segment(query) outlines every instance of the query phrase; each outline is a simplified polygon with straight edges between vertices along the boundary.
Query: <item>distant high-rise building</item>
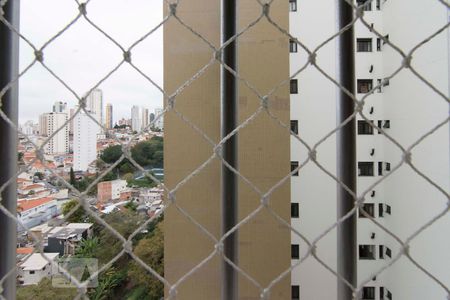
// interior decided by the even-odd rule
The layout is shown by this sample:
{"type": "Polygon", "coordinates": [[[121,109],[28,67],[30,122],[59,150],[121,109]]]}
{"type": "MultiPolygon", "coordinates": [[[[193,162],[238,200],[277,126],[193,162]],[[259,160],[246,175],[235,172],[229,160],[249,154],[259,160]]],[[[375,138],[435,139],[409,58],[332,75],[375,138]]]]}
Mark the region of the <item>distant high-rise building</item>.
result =
{"type": "Polygon", "coordinates": [[[64,126],[65,122],[69,119],[66,113],[57,113],[53,112],[51,113],[45,113],[40,115],[39,120],[39,129],[40,135],[48,137],[52,135],[56,131],[60,128],[64,127],[56,133],[49,141],[44,147],[44,152],[47,154],[63,154],[69,152],[69,138],[68,125],[64,126]]]}
{"type": "Polygon", "coordinates": [[[131,126],[133,131],[137,131],[141,130],[142,122],[141,118],[142,116],[141,108],[138,106],[133,106],[131,109],[131,126]]]}
{"type": "Polygon", "coordinates": [[[142,130],[143,130],[148,126],[149,122],[149,110],[146,108],[142,108],[141,129],[142,130]]]}
{"type": "Polygon", "coordinates": [[[113,128],[113,106],[109,103],[107,104],[106,105],[106,121],[105,126],[108,130],[109,129],[113,128]]]}
{"type": "Polygon", "coordinates": [[[102,90],[98,89],[95,89],[87,96],[86,109],[96,115],[96,119],[100,124],[104,124],[103,117],[103,95],[102,90]]]}
{"type": "Polygon", "coordinates": [[[69,120],[70,118],[69,125],[69,134],[73,134],[73,130],[74,120],[72,118],[73,114],[74,116],[75,111],[76,110],[72,108],[70,109],[69,110],[69,120]]]}
{"type": "Polygon", "coordinates": [[[58,101],[54,103],[53,108],[53,112],[58,113],[66,113],[67,108],[67,104],[66,102],[58,101]]]}
{"type": "Polygon", "coordinates": [[[150,113],[149,117],[149,121],[150,123],[154,121],[153,120],[155,119],[155,114],[154,113],[150,113]]]}
{"type": "Polygon", "coordinates": [[[31,120],[28,121],[27,120],[21,128],[22,132],[25,134],[30,136],[33,135],[37,134],[39,132],[39,128],[38,124],[35,123],[31,120]]]}
{"type": "Polygon", "coordinates": [[[99,127],[84,111],[80,111],[74,118],[74,127],[73,150],[74,154],[73,159],[73,169],[76,171],[87,171],[89,164],[93,162],[97,157],[97,149],[96,145],[97,135],[99,132],[99,127]]]}
{"type": "Polygon", "coordinates": [[[164,115],[159,116],[163,111],[163,109],[161,108],[156,108],[155,111],[155,118],[159,117],[155,122],[153,127],[163,130],[164,128],[164,115]]]}

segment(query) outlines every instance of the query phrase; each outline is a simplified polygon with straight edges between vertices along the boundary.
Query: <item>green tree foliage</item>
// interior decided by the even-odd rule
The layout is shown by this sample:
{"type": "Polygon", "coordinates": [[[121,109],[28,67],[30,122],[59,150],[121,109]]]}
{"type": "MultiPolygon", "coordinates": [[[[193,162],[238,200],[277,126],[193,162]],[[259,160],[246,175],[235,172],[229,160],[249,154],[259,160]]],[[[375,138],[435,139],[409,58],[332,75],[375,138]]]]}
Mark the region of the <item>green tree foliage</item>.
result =
{"type": "MultiPolygon", "coordinates": [[[[88,220],[89,219],[87,215],[82,207],[79,207],[76,211],[67,218],[67,221],[73,223],[82,223],[88,220]]],[[[78,205],[78,201],[74,199],[63,204],[62,209],[62,214],[65,216],[75,207],[78,205]]]]}
{"type": "Polygon", "coordinates": [[[70,183],[71,185],[75,185],[76,181],[76,180],[73,168],[71,166],[70,171],[70,183]]]}
{"type": "Polygon", "coordinates": [[[44,178],[44,174],[41,172],[35,172],[34,175],[36,177],[40,180],[43,180],[44,178]]]}
{"type": "Polygon", "coordinates": [[[18,152],[18,162],[21,162],[23,158],[24,154],[23,152],[18,152]]]}
{"type": "Polygon", "coordinates": [[[122,179],[127,181],[128,185],[129,184],[133,181],[134,177],[132,173],[126,173],[126,174],[122,176],[122,179]]]}
{"type": "Polygon", "coordinates": [[[107,270],[99,275],[98,286],[89,293],[89,299],[94,300],[98,300],[115,299],[114,294],[114,289],[121,285],[127,277],[126,271],[118,271],[116,268],[112,267],[107,270]]]}
{"type": "Polygon", "coordinates": [[[153,137],[151,140],[138,143],[131,149],[132,156],[135,161],[142,166],[162,167],[163,163],[163,139],[159,137],[153,137]]]}
{"type": "Polygon", "coordinates": [[[103,152],[100,157],[105,163],[107,163],[111,164],[115,162],[121,157],[122,153],[122,149],[121,145],[113,145],[115,146],[110,146],[106,148],[103,152]]]}
{"type": "Polygon", "coordinates": [[[83,239],[80,243],[77,249],[76,248],[75,256],[81,258],[95,258],[95,256],[98,250],[99,244],[99,239],[96,237],[89,239],[83,239]]]}
{"type": "MultiPolygon", "coordinates": [[[[134,250],[134,253],[159,274],[159,275],[164,276],[164,247],[162,223],[159,223],[149,237],[140,240],[134,250]]],[[[159,299],[163,297],[164,287],[162,283],[155,277],[134,261],[132,261],[128,273],[131,282],[137,285],[146,287],[148,299],[153,300],[159,299]]]]}
{"type": "Polygon", "coordinates": [[[52,286],[52,281],[48,278],[44,278],[36,285],[31,285],[17,288],[16,298],[19,300],[31,300],[29,299],[38,300],[47,300],[51,299],[66,300],[71,300],[75,298],[77,294],[77,290],[74,288],[56,288],[52,286]]]}
{"type": "Polygon", "coordinates": [[[120,166],[119,171],[120,169],[120,173],[124,174],[129,173],[133,173],[135,169],[132,164],[128,161],[124,163],[120,166]]]}

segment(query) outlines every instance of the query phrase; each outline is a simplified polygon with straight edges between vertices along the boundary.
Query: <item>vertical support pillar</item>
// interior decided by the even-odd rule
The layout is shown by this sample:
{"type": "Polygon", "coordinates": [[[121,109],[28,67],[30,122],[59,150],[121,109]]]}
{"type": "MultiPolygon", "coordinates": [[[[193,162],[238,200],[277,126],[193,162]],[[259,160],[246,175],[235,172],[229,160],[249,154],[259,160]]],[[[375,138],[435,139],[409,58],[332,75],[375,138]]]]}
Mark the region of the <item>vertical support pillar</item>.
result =
{"type": "MultiPolygon", "coordinates": [[[[222,138],[226,136],[236,128],[237,124],[237,109],[238,101],[237,80],[234,75],[229,72],[222,66],[221,69],[221,134],[222,138]]],[[[222,234],[224,234],[236,225],[237,221],[238,195],[238,187],[237,176],[225,166],[222,164],[222,234]]],[[[237,20],[237,0],[221,0],[221,43],[223,44],[236,34],[237,20]]],[[[222,300],[238,300],[238,287],[237,274],[233,267],[228,264],[224,261],[222,264],[222,300]]],[[[223,156],[225,160],[236,169],[238,168],[237,140],[237,135],[233,135],[223,146],[223,156]]],[[[234,263],[238,263],[237,231],[224,240],[224,255],[234,263]]],[[[222,61],[230,68],[237,71],[237,53],[236,40],[224,48],[222,54],[222,61]]]]}
{"type": "MultiPolygon", "coordinates": [[[[351,284],[356,287],[357,281],[357,255],[356,214],[354,214],[337,227],[337,273],[345,279],[351,284]]],[[[337,132],[337,176],[351,191],[356,192],[356,132],[355,127],[356,121],[353,119],[337,132]]],[[[337,37],[337,79],[339,83],[349,91],[354,94],[355,90],[355,64],[354,33],[353,26],[337,37]]],[[[337,124],[341,123],[354,113],[354,101],[342,91],[339,89],[337,103],[337,124]]],[[[353,209],[355,200],[342,186],[338,185],[337,196],[337,217],[341,218],[353,209]]],[[[340,30],[353,21],[353,8],[344,0],[339,0],[336,5],[337,13],[337,29],[340,30]]],[[[340,280],[338,280],[338,300],[347,300],[352,299],[352,289],[340,280]]]]}
{"type": "MultiPolygon", "coordinates": [[[[4,279],[2,286],[3,291],[2,296],[9,300],[15,299],[16,295],[16,273],[9,274],[10,270],[15,270],[16,266],[16,254],[17,226],[14,220],[6,216],[4,212],[0,211],[0,234],[1,238],[0,247],[0,280],[4,279]]],[[[0,64],[0,91],[18,75],[19,55],[19,38],[4,25],[0,22],[0,43],[1,47],[0,64]]],[[[17,169],[17,134],[15,130],[0,117],[0,186],[16,175],[17,169]]],[[[14,84],[10,90],[1,98],[1,108],[11,121],[17,125],[18,117],[18,84],[14,84]]],[[[1,194],[1,202],[4,207],[14,215],[16,215],[17,199],[16,181],[14,180],[5,188],[1,194]]],[[[3,8],[5,18],[18,29],[19,19],[19,14],[20,0],[9,0],[3,8]]]]}

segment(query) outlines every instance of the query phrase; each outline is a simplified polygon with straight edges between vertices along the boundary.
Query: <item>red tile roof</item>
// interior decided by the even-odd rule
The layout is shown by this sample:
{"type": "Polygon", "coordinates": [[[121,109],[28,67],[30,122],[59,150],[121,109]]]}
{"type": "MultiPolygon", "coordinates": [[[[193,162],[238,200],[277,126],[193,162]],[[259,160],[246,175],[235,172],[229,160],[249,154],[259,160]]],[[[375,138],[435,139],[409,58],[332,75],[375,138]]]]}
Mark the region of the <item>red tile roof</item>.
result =
{"type": "Polygon", "coordinates": [[[31,200],[23,200],[18,203],[18,210],[21,211],[25,211],[54,200],[54,198],[52,197],[42,197],[44,198],[40,198],[31,200]]]}

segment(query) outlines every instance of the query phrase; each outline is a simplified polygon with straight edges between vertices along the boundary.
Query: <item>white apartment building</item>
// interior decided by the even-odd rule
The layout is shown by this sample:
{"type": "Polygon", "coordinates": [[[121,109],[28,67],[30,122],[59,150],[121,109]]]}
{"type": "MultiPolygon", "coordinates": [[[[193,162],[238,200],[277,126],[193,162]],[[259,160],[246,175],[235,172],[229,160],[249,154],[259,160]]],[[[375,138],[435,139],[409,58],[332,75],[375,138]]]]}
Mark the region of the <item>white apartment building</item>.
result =
{"type": "Polygon", "coordinates": [[[141,107],[134,105],[131,109],[131,126],[133,131],[137,131],[141,130],[142,124],[142,112],[141,107]]]}
{"type": "MultiPolygon", "coordinates": [[[[359,100],[379,84],[383,85],[367,98],[363,113],[406,149],[435,126],[448,118],[449,104],[407,69],[403,70],[388,82],[382,81],[402,65],[402,57],[392,48],[359,21],[355,25],[356,95],[359,100]]],[[[363,288],[362,299],[381,299],[385,300],[446,299],[447,292],[404,256],[376,277],[371,276],[391,262],[402,248],[394,238],[368,219],[358,215],[358,284],[370,280],[363,288]]],[[[444,194],[430,184],[407,165],[403,165],[374,188],[369,190],[365,198],[365,211],[404,242],[423,225],[445,210],[448,200],[444,194]]],[[[446,24],[449,16],[447,8],[438,1],[374,0],[370,5],[366,4],[365,20],[379,32],[406,53],[446,24]]],[[[337,87],[314,68],[310,66],[291,81],[291,129],[312,146],[336,127],[336,103],[337,87]]],[[[311,162],[291,178],[292,225],[312,242],[336,221],[336,201],[337,183],[311,162]]],[[[389,174],[402,159],[403,153],[384,135],[371,127],[358,116],[357,121],[357,193],[361,194],[379,179],[389,174]]],[[[290,0],[290,33],[312,50],[334,34],[337,30],[335,1],[290,0]]],[[[409,254],[423,267],[446,285],[450,286],[450,242],[449,238],[450,220],[448,214],[411,240],[409,254]]],[[[448,122],[412,149],[412,163],[423,173],[448,193],[450,173],[449,127],[448,122]]],[[[449,91],[449,33],[447,29],[417,50],[413,55],[412,66],[446,96],[449,91]]],[[[313,258],[310,257],[291,273],[292,299],[337,299],[337,278],[313,258]]],[[[334,229],[317,243],[317,254],[331,269],[336,270],[336,230],[334,229]]],[[[317,159],[331,174],[336,174],[336,139],[333,135],[317,148],[317,159]]],[[[336,45],[333,39],[317,52],[317,64],[331,77],[336,78],[336,45]]],[[[298,44],[290,43],[291,75],[307,63],[308,55],[298,44]]],[[[291,163],[293,168],[308,158],[308,150],[295,138],[291,137],[291,163]]],[[[305,254],[308,247],[297,234],[292,233],[293,264],[305,254]]]]}
{"type": "MultiPolygon", "coordinates": [[[[73,149],[73,169],[76,171],[86,171],[88,167],[97,157],[97,144],[96,146],[97,135],[101,129],[85,112],[81,111],[74,117],[74,126],[73,149]]],[[[95,116],[95,113],[89,113],[93,116],[95,116]]]]}
{"type": "Polygon", "coordinates": [[[40,135],[44,136],[49,137],[56,131],[59,130],[48,142],[44,147],[44,152],[47,154],[64,154],[69,152],[69,130],[67,125],[64,126],[68,119],[67,113],[59,113],[53,112],[51,113],[45,113],[40,115],[39,120],[40,135]],[[63,127],[60,131],[59,129],[62,127],[63,127]]]}
{"type": "Polygon", "coordinates": [[[27,285],[38,284],[42,279],[47,277],[50,278],[54,275],[58,274],[57,261],[59,257],[59,253],[44,253],[41,255],[40,253],[33,253],[26,257],[19,263],[18,270],[18,280],[19,284],[23,285],[27,285]],[[48,260],[53,261],[54,265],[53,265],[42,256],[45,255],[48,260]]]}
{"type": "Polygon", "coordinates": [[[151,126],[162,130],[164,129],[164,115],[158,116],[163,113],[163,108],[156,108],[155,111],[155,119],[158,118],[155,122],[153,126],[151,126]]]}
{"type": "Polygon", "coordinates": [[[142,121],[141,126],[141,130],[143,130],[148,126],[149,122],[149,110],[146,108],[142,108],[142,115],[141,119],[142,121]]]}
{"type": "Polygon", "coordinates": [[[67,113],[67,104],[66,102],[58,101],[56,102],[55,102],[53,106],[53,110],[52,111],[56,113],[67,113]]]}
{"type": "Polygon", "coordinates": [[[103,94],[102,90],[98,89],[94,89],[86,98],[86,108],[89,112],[90,111],[96,115],[96,119],[100,124],[104,124],[103,109],[103,94]]]}

